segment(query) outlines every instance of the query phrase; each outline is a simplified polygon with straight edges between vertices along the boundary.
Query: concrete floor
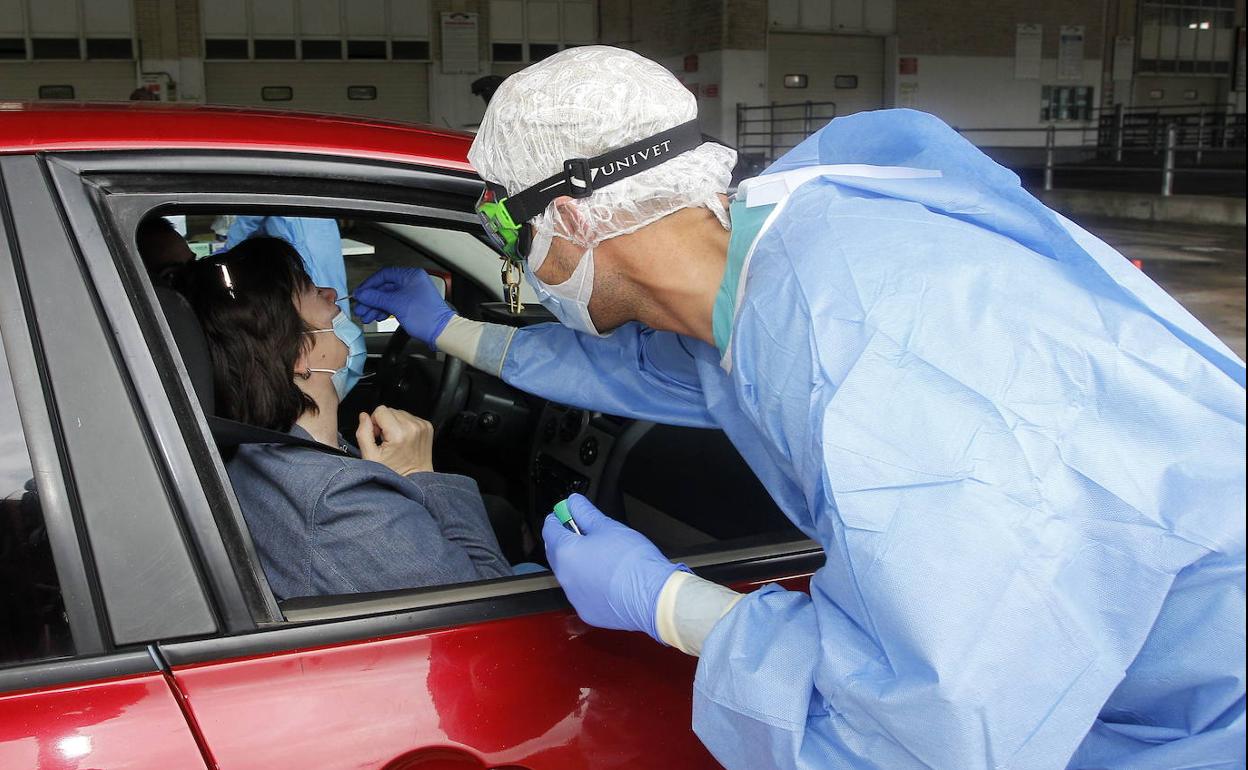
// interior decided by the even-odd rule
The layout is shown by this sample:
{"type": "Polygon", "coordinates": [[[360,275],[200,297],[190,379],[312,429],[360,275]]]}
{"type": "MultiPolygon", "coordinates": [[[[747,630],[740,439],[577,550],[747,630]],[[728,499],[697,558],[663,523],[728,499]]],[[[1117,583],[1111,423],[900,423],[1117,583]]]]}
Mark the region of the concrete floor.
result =
{"type": "Polygon", "coordinates": [[[1230,347],[1242,360],[1245,356],[1245,228],[1157,223],[1126,220],[1079,218],[1079,223],[1129,258],[1142,260],[1144,272],[1173,296],[1230,347]]]}

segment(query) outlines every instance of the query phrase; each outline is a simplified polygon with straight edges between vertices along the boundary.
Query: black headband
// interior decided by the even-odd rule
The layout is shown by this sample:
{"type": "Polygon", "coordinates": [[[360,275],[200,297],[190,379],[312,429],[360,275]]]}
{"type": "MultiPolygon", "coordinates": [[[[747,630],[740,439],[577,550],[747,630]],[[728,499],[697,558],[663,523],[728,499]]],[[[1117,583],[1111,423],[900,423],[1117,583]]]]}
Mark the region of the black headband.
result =
{"type": "Polygon", "coordinates": [[[696,119],[636,142],[589,159],[577,158],[565,160],[562,171],[506,199],[505,204],[512,221],[519,225],[539,215],[555,197],[566,196],[581,199],[610,184],[656,166],[703,143],[703,138],[696,119]]]}

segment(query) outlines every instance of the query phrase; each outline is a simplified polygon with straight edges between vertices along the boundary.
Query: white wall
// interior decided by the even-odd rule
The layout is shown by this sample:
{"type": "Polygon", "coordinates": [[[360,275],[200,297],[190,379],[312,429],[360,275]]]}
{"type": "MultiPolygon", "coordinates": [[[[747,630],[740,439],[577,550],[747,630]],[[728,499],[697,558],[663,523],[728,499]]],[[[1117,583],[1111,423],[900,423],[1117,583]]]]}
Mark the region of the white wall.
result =
{"type": "Polygon", "coordinates": [[[480,96],[471,93],[472,82],[491,73],[489,63],[483,61],[477,74],[443,74],[439,62],[429,64],[429,113],[428,122],[439,127],[473,131],[479,127],[486,105],[480,96]]]}
{"type": "Polygon", "coordinates": [[[696,72],[684,72],[684,56],[670,57],[659,61],[694,92],[697,98],[699,121],[702,132],[730,145],[736,145],[736,104],[741,103],[751,105],[767,103],[767,88],[766,81],[767,59],[765,51],[729,49],[698,54],[698,68],[696,72]]]}
{"type": "Polygon", "coordinates": [[[767,96],[767,55],[765,51],[753,50],[725,50],[723,54],[723,73],[720,104],[722,134],[718,137],[730,144],[737,144],[737,104],[749,105],[765,103],[767,96]]]}
{"type": "MultiPolygon", "coordinates": [[[[1014,57],[981,57],[924,55],[918,57],[918,75],[897,75],[892,103],[899,107],[908,107],[932,113],[956,128],[1044,128],[1047,124],[1040,121],[1042,86],[1094,86],[1093,105],[1099,105],[1102,62],[1098,59],[1085,59],[1081,80],[1057,80],[1057,59],[1042,59],[1039,80],[1015,80],[1014,57]]],[[[968,139],[980,146],[1044,146],[1044,131],[1032,132],[975,132],[966,134],[968,139]]],[[[1076,145],[1082,143],[1083,134],[1079,132],[1059,132],[1056,137],[1059,145],[1076,145]]],[[[1079,127],[1086,124],[1074,121],[1058,123],[1058,127],[1079,127]]],[[[1088,123],[1090,138],[1095,136],[1095,121],[1088,123]]]]}

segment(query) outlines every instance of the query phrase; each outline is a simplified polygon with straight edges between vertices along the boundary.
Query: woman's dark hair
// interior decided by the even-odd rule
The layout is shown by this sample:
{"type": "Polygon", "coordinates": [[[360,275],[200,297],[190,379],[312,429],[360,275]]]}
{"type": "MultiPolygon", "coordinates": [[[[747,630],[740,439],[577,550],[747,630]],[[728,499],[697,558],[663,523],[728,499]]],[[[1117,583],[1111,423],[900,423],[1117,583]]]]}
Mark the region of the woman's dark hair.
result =
{"type": "Polygon", "coordinates": [[[310,329],[297,312],[295,294],[313,285],[296,250],[284,240],[266,237],[249,238],[223,254],[187,264],[174,279],[174,286],[189,300],[203,328],[212,360],[216,409],[220,416],[264,428],[288,431],[304,410],[316,410],[315,402],[293,383],[294,367],[300,354],[310,342],[306,334],[310,329]]]}

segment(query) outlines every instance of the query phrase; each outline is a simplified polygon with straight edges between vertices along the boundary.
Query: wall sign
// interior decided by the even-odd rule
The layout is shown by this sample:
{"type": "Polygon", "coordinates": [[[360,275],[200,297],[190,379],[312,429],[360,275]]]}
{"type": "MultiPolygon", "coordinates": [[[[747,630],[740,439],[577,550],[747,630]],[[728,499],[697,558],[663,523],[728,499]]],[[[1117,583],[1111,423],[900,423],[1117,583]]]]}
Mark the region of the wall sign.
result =
{"type": "Polygon", "coordinates": [[[1114,80],[1122,81],[1131,80],[1133,76],[1133,72],[1135,53],[1135,38],[1131,36],[1116,36],[1114,44],[1112,71],[1114,80]]]}
{"type": "Polygon", "coordinates": [[[1043,25],[1039,24],[1018,23],[1016,27],[1015,66],[1014,78],[1019,80],[1034,79],[1039,79],[1042,54],[1043,25]]]}
{"type": "Polygon", "coordinates": [[[915,82],[907,82],[899,84],[898,93],[897,106],[905,108],[914,108],[918,107],[918,92],[919,84],[915,82]]]}
{"type": "Polygon", "coordinates": [[[155,94],[156,98],[161,101],[167,101],[171,99],[171,94],[173,84],[170,75],[163,72],[157,73],[142,73],[139,79],[139,87],[149,91],[155,94]]]}
{"type": "Polygon", "coordinates": [[[480,66],[478,46],[479,46],[479,15],[475,13],[441,12],[441,38],[442,70],[443,74],[478,74],[480,66]]]}
{"type": "Polygon", "coordinates": [[[1084,25],[1065,25],[1060,28],[1058,57],[1057,78],[1061,80],[1081,80],[1083,76],[1084,52],[1084,25]]]}
{"type": "Polygon", "coordinates": [[[1246,61],[1246,36],[1245,27],[1241,26],[1237,31],[1236,61],[1234,70],[1233,89],[1235,92],[1242,93],[1246,90],[1246,61]]]}

